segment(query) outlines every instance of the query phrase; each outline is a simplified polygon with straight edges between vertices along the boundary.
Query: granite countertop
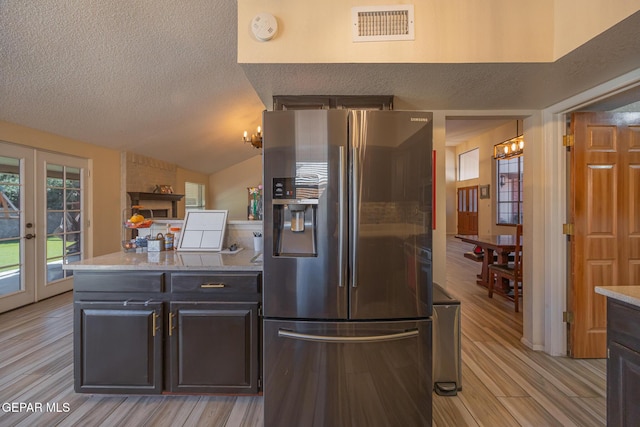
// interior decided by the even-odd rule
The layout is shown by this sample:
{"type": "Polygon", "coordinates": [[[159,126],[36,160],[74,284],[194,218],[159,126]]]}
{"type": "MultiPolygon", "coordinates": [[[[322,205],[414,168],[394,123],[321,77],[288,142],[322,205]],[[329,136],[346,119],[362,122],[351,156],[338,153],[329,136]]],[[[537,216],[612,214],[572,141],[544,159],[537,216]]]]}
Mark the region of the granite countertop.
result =
{"type": "Polygon", "coordinates": [[[215,252],[168,251],[135,253],[121,251],[63,265],[63,269],[78,271],[82,270],[103,271],[134,270],[148,271],[153,270],[182,271],[186,270],[229,271],[262,271],[262,260],[261,253],[248,249],[243,249],[235,253],[215,252]]]}
{"type": "Polygon", "coordinates": [[[602,295],[639,307],[640,307],[640,286],[607,286],[601,287],[599,286],[595,288],[595,292],[602,295]]]}

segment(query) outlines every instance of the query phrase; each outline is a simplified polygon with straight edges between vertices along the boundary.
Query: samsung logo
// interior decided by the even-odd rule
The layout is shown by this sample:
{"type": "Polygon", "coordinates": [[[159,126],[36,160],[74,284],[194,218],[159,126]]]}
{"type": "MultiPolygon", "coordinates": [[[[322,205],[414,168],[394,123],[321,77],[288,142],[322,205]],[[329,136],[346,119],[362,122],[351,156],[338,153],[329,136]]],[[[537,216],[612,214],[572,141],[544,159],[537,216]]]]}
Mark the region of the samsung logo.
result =
{"type": "Polygon", "coordinates": [[[429,120],[428,118],[420,117],[411,117],[410,120],[412,122],[428,122],[429,120]]]}

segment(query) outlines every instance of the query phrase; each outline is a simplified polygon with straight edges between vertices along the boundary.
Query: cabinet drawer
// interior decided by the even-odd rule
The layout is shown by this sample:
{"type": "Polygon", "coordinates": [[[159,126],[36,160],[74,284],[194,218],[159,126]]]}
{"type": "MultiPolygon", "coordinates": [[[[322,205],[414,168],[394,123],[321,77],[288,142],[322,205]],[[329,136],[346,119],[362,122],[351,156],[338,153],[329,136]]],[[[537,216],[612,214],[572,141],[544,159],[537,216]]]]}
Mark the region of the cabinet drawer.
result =
{"type": "Polygon", "coordinates": [[[161,272],[115,272],[111,271],[107,272],[84,272],[76,271],[74,275],[74,291],[79,292],[164,292],[165,273],[161,272]]]}
{"type": "Polygon", "coordinates": [[[611,298],[607,298],[607,334],[608,342],[614,341],[624,345],[629,348],[635,351],[640,351],[640,332],[638,328],[640,321],[640,311],[636,308],[627,304],[616,301],[611,298]]]}
{"type": "Polygon", "coordinates": [[[246,293],[255,294],[260,292],[260,274],[242,273],[213,274],[209,273],[175,273],[171,275],[171,292],[178,293],[190,292],[219,294],[232,293],[246,293]]]}

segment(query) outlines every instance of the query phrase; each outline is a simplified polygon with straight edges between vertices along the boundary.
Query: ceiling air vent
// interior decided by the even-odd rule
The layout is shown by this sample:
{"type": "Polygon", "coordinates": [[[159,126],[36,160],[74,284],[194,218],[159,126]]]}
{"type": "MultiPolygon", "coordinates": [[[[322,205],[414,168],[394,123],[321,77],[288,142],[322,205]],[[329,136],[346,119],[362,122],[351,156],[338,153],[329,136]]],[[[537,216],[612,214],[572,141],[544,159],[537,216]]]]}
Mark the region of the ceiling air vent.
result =
{"type": "Polygon", "coordinates": [[[374,6],[352,7],[352,33],[354,42],[385,41],[410,40],[414,40],[414,9],[413,5],[396,5],[392,6],[374,6]]]}

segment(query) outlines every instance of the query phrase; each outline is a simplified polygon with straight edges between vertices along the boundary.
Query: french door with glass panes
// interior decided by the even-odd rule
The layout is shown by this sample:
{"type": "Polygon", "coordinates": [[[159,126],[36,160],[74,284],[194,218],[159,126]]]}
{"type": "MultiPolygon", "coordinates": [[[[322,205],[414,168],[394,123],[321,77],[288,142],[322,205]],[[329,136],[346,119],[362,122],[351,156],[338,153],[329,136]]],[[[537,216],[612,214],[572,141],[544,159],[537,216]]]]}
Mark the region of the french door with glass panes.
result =
{"type": "Polygon", "coordinates": [[[86,232],[85,197],[85,184],[88,167],[87,160],[37,150],[0,141],[0,313],[5,311],[40,300],[72,289],[71,272],[61,269],[64,263],[83,259],[86,232]]]}

